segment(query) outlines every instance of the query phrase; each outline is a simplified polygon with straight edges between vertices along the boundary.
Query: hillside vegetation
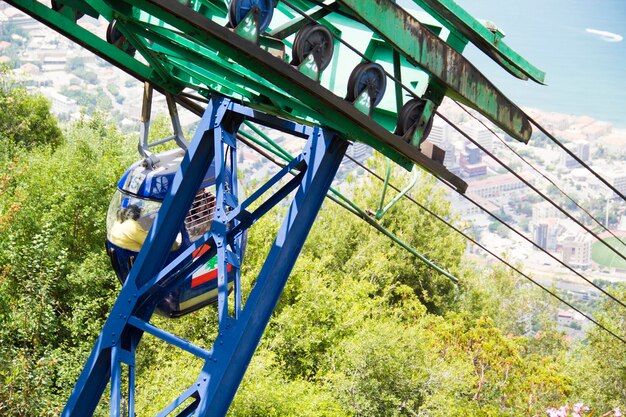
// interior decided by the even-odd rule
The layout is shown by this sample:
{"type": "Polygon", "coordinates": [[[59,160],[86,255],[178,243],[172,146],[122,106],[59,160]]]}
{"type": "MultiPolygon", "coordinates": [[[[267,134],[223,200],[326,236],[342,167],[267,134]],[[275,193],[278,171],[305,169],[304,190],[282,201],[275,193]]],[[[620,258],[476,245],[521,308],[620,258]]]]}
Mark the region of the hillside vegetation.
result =
{"type": "MultiPolygon", "coordinates": [[[[228,414],[233,417],[324,416],[546,416],[546,409],[584,401],[596,417],[626,403],[626,346],[594,328],[582,342],[570,342],[554,328],[555,302],[512,273],[497,266],[480,269],[464,257],[466,241],[410,203],[400,203],[382,219],[385,226],[461,279],[458,287],[340,207],[329,202],[323,207],[228,414]]],[[[119,177],[136,157],[136,138],[126,138],[99,113],[60,130],[44,99],[32,96],[4,81],[0,90],[0,230],[0,415],[8,417],[59,415],[120,288],[104,251],[106,209],[119,177]]],[[[154,415],[194,380],[200,364],[181,352],[147,336],[138,350],[137,416],[154,415]]],[[[216,327],[216,309],[209,307],[179,320],[156,318],[152,322],[200,345],[210,346],[216,327]]],[[[243,274],[248,289],[259,269],[279,223],[280,210],[271,213],[251,229],[243,274]]],[[[443,216],[453,215],[432,181],[425,177],[412,196],[443,216]]],[[[600,319],[620,335],[626,335],[625,312],[613,304],[606,304],[600,319]]],[[[378,185],[367,182],[353,187],[357,202],[366,207],[376,207],[378,185]]],[[[625,288],[611,288],[623,300],[626,296],[625,288]]],[[[109,415],[104,403],[97,415],[109,415]]]]}

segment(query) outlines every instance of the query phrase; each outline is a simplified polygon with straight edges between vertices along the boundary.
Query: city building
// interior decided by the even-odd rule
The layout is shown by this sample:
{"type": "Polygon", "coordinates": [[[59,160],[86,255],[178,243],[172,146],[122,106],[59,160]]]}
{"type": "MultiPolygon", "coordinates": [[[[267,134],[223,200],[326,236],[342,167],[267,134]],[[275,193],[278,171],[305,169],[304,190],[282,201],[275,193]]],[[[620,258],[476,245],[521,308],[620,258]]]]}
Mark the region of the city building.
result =
{"type": "Polygon", "coordinates": [[[558,326],[569,327],[573,321],[574,320],[573,311],[567,310],[559,310],[557,316],[557,324],[558,326]]]}
{"type": "Polygon", "coordinates": [[[548,223],[540,223],[534,225],[533,236],[533,242],[541,248],[543,249],[547,249],[548,235],[548,223]]]}
{"type": "Polygon", "coordinates": [[[357,164],[350,159],[351,158],[355,160],[360,163],[362,163],[372,155],[373,151],[371,147],[363,143],[359,142],[355,142],[347,148],[346,155],[342,162],[342,169],[348,170],[352,170],[357,168],[357,164]]]}
{"type": "Polygon", "coordinates": [[[563,262],[575,268],[587,268],[591,266],[591,253],[592,244],[586,235],[578,235],[576,236],[569,236],[562,240],[561,242],[563,257],[563,262]]]}
{"type": "MultiPolygon", "coordinates": [[[[583,162],[588,162],[590,154],[589,147],[589,142],[585,141],[580,141],[576,142],[571,142],[564,145],[583,162]]],[[[577,168],[581,166],[570,154],[563,150],[561,152],[561,166],[568,168],[577,168]]]]}
{"type": "Polygon", "coordinates": [[[494,150],[494,134],[481,124],[477,122],[473,122],[468,124],[464,126],[464,131],[475,141],[487,152],[492,153],[494,150]]]}
{"type": "Polygon", "coordinates": [[[438,117],[434,117],[432,127],[430,132],[428,136],[428,140],[439,147],[442,148],[448,143],[450,142],[450,138],[451,128],[448,124],[444,122],[438,117]]]}
{"type": "Polygon", "coordinates": [[[587,137],[589,141],[593,141],[597,140],[597,138],[611,134],[612,130],[612,126],[611,123],[599,121],[595,121],[587,125],[582,130],[587,137]]]}
{"type": "Polygon", "coordinates": [[[79,108],[75,100],[71,99],[64,95],[57,92],[51,88],[40,88],[38,91],[42,93],[45,97],[49,99],[51,103],[51,110],[54,114],[58,115],[63,114],[71,114],[78,111],[79,108]]]}
{"type": "Polygon", "coordinates": [[[533,242],[543,249],[554,253],[557,249],[559,237],[567,232],[567,228],[562,223],[568,224],[567,222],[561,219],[552,217],[553,218],[545,218],[538,220],[532,220],[529,224],[529,228],[533,242]]]}
{"type": "Polygon", "coordinates": [[[43,57],[43,63],[42,67],[43,71],[47,72],[58,71],[64,71],[67,61],[67,56],[63,53],[54,53],[43,57]]]}
{"type": "MultiPolygon", "coordinates": [[[[468,193],[479,196],[483,198],[492,198],[507,195],[514,191],[524,190],[526,186],[523,182],[512,174],[509,173],[469,182],[468,193]]],[[[531,181],[534,177],[525,174],[527,180],[531,181]]]]}
{"type": "Polygon", "coordinates": [[[9,7],[2,10],[2,14],[8,19],[7,21],[26,30],[30,30],[35,29],[40,26],[39,22],[30,16],[16,8],[12,7],[9,7]]]}
{"type": "MultiPolygon", "coordinates": [[[[478,225],[479,221],[476,221],[475,216],[486,216],[482,209],[473,203],[457,194],[450,194],[448,198],[454,208],[454,211],[461,217],[467,219],[472,217],[472,225],[478,225]]],[[[477,196],[472,199],[487,210],[494,213],[498,211],[499,207],[490,201],[477,196]]],[[[485,228],[489,224],[489,220],[485,220],[484,224],[485,228]]]]}
{"type": "Polygon", "coordinates": [[[467,143],[459,159],[459,164],[462,175],[467,178],[475,177],[485,175],[487,171],[487,167],[482,161],[481,151],[477,146],[471,143],[467,143]]]}
{"type": "Polygon", "coordinates": [[[444,162],[444,166],[452,173],[456,175],[460,175],[460,167],[457,161],[456,156],[456,150],[453,144],[448,142],[440,146],[445,153],[444,162]]]}
{"type": "Polygon", "coordinates": [[[614,166],[609,169],[602,169],[603,174],[609,183],[618,190],[621,194],[626,194],[626,170],[622,167],[616,167],[614,166]]]}
{"type": "Polygon", "coordinates": [[[554,205],[547,201],[542,202],[533,204],[532,207],[532,220],[537,223],[539,223],[543,220],[550,218],[562,217],[561,213],[554,205]]]}

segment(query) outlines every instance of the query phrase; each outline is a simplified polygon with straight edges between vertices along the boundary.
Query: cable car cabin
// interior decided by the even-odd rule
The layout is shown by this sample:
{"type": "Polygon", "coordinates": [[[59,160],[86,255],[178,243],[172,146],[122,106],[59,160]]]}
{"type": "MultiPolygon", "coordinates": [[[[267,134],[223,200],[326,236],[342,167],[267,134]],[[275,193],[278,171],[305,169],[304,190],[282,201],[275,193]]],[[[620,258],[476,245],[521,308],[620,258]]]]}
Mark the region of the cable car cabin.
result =
{"type": "MultiPolygon", "coordinates": [[[[142,161],[135,163],[127,170],[118,183],[118,188],[113,197],[107,213],[107,233],[106,248],[117,276],[123,285],[127,278],[133,263],[142,245],[173,180],[175,174],[184,156],[184,151],[179,149],[158,154],[159,161],[153,169],[146,168],[142,161]]],[[[169,294],[157,307],[157,313],[170,317],[179,317],[217,301],[217,257],[213,257],[197,271],[184,279],[183,283],[169,294]]],[[[209,230],[211,226],[216,204],[214,166],[209,169],[177,236],[166,263],[171,261],[209,230]]],[[[228,267],[229,290],[233,287],[234,272],[228,267]]],[[[245,250],[246,234],[244,234],[241,249],[240,258],[245,250]]],[[[196,256],[209,249],[206,245],[198,249],[196,256]]],[[[226,183],[227,189],[232,187],[226,183]]]]}

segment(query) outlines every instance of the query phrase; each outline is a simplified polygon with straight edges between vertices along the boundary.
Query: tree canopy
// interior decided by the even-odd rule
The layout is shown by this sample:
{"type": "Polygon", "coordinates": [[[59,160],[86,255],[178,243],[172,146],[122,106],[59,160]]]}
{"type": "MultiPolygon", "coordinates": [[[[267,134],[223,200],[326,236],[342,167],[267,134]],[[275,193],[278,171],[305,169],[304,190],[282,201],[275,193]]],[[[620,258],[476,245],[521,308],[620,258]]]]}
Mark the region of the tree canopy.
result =
{"type": "MultiPolygon", "coordinates": [[[[228,414],[233,417],[254,416],[526,416],[545,415],[547,409],[583,401],[599,414],[626,404],[626,349],[602,331],[591,330],[583,342],[570,341],[553,326],[557,304],[507,269],[477,265],[465,253],[465,242],[450,229],[405,200],[383,217],[382,225],[461,279],[458,286],[434,271],[350,213],[330,202],[324,205],[228,414]]],[[[70,125],[62,135],[44,99],[28,95],[23,89],[2,88],[0,106],[16,110],[17,117],[8,118],[5,111],[0,112],[0,123],[7,126],[2,145],[12,150],[0,160],[0,415],[13,417],[59,415],[120,288],[103,249],[106,210],[120,174],[136,159],[134,138],[125,137],[99,113],[70,125]]],[[[195,379],[201,362],[146,335],[138,351],[137,415],[154,415],[195,379]]],[[[200,345],[209,347],[216,334],[216,311],[211,306],[176,321],[153,317],[153,323],[200,345]]],[[[277,229],[280,208],[266,216],[251,229],[243,273],[246,288],[250,288],[277,229]]],[[[454,213],[431,180],[424,176],[412,196],[436,212],[454,221],[454,213]]],[[[363,207],[376,208],[379,186],[366,178],[353,184],[353,197],[363,207]]],[[[625,314],[615,305],[606,305],[601,319],[621,334],[626,334],[625,314]]],[[[96,415],[109,415],[105,403],[96,415]]],[[[397,171],[396,182],[404,175],[397,171]]]]}

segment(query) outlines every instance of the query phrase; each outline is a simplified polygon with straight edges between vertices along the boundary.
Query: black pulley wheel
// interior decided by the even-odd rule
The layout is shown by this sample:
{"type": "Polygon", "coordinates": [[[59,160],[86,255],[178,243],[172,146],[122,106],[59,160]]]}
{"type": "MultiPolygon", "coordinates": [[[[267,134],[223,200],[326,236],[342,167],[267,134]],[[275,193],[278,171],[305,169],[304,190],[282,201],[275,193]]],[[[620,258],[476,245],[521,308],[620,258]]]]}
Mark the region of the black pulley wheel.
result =
{"type": "MultiPolygon", "coordinates": [[[[401,136],[410,130],[420,119],[425,109],[426,101],[420,98],[415,98],[405,103],[399,112],[396,129],[394,133],[401,136]]],[[[431,117],[424,131],[423,140],[429,135],[433,122],[434,118],[431,117]]]]}
{"type": "Polygon", "coordinates": [[[270,24],[272,19],[275,5],[273,0],[231,0],[229,4],[229,11],[228,15],[230,27],[237,27],[254,7],[258,8],[260,17],[259,20],[260,27],[259,28],[260,34],[266,31],[270,24]]]}
{"type": "Polygon", "coordinates": [[[386,87],[386,75],[382,66],[376,63],[366,62],[362,62],[356,66],[349,77],[346,100],[353,103],[366,89],[369,93],[370,97],[373,101],[373,105],[377,106],[383,98],[386,87]]]}
{"type": "MultiPolygon", "coordinates": [[[[51,0],[51,9],[58,12],[65,7],[65,5],[55,0],[51,0]]],[[[75,21],[79,19],[84,16],[84,13],[77,10],[74,10],[74,19],[75,21]]]]}
{"type": "Polygon", "coordinates": [[[292,65],[299,65],[305,60],[308,55],[313,54],[316,59],[318,66],[320,72],[327,68],[331,61],[334,50],[334,44],[332,35],[330,31],[326,26],[320,24],[306,25],[298,31],[294,40],[293,47],[293,54],[292,65]]]}
{"type": "Polygon", "coordinates": [[[132,56],[136,50],[130,43],[129,44],[123,34],[116,28],[117,20],[113,20],[113,21],[109,23],[106,33],[106,38],[107,42],[118,47],[120,49],[124,50],[128,54],[132,56]]]}

